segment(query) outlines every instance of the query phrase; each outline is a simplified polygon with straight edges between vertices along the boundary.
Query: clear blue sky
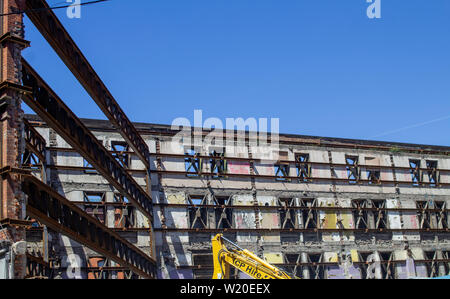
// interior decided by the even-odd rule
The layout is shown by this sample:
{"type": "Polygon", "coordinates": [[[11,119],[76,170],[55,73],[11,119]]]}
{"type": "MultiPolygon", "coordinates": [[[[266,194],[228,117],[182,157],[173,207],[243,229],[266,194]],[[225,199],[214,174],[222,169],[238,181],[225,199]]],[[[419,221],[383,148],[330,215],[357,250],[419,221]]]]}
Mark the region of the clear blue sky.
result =
{"type": "MultiPolygon", "coordinates": [[[[113,0],[109,2],[82,7],[82,19],[67,19],[65,9],[56,12],[61,21],[132,121],[169,124],[177,117],[193,118],[193,109],[202,109],[205,117],[234,117],[279,117],[280,131],[285,133],[443,145],[450,145],[450,6],[449,0],[382,0],[382,19],[367,19],[365,0],[113,0]]],[[[26,19],[26,37],[33,45],[22,54],[79,117],[105,119],[104,115],[30,22],[26,19]]],[[[62,0],[48,0],[49,5],[61,4],[62,0]]]]}

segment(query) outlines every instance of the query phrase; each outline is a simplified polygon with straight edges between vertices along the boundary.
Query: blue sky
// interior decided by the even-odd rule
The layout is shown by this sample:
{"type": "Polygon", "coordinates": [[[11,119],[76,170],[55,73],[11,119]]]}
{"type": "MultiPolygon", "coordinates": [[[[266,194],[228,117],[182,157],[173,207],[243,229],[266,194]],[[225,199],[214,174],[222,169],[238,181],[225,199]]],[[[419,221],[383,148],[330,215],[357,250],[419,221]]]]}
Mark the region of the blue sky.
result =
{"type": "MultiPolygon", "coordinates": [[[[203,109],[203,117],[234,118],[279,118],[282,133],[443,145],[450,145],[450,20],[450,0],[382,0],[382,19],[369,19],[366,14],[366,0],[113,0],[109,2],[82,7],[82,19],[68,19],[64,9],[55,12],[116,99],[132,121],[170,124],[177,116],[193,119],[194,109],[203,109]]],[[[75,113],[80,117],[105,119],[104,115],[30,22],[26,19],[26,39],[31,40],[31,46],[22,54],[75,113]]],[[[61,4],[62,0],[48,0],[49,5],[61,4]]]]}

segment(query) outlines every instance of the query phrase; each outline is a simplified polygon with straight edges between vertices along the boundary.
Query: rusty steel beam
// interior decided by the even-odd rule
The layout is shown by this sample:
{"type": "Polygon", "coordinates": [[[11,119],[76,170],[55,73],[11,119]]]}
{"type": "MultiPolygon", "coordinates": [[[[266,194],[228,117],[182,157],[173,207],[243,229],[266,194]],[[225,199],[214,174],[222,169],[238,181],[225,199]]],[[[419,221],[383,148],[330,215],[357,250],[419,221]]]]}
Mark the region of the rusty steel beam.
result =
{"type": "MultiPolygon", "coordinates": [[[[54,165],[48,165],[49,170],[50,169],[74,171],[86,171],[86,170],[90,171],[95,170],[95,168],[86,166],[80,167],[82,166],[68,166],[56,165],[52,164],[54,165]]],[[[147,173],[146,170],[134,169],[126,169],[124,170],[131,174],[136,173],[145,174],[147,173]]]]}
{"type": "MultiPolygon", "coordinates": [[[[254,210],[255,208],[265,210],[278,210],[282,211],[295,210],[305,210],[328,211],[365,211],[380,212],[378,211],[393,212],[450,212],[450,209],[412,208],[388,208],[366,207],[336,207],[314,206],[309,207],[307,206],[256,206],[234,205],[217,205],[207,204],[203,205],[193,204],[179,204],[159,203],[155,203],[154,206],[173,207],[197,208],[220,209],[250,209],[254,210]]],[[[120,203],[111,203],[117,206],[123,205],[120,203]]]]}
{"type": "MultiPolygon", "coordinates": [[[[180,204],[158,203],[154,203],[153,206],[158,207],[190,208],[221,209],[248,209],[253,210],[256,208],[262,210],[276,210],[280,211],[299,210],[334,211],[366,211],[379,212],[383,211],[388,212],[437,212],[435,213],[444,212],[450,212],[450,209],[412,208],[388,208],[366,207],[338,207],[314,206],[310,207],[304,206],[263,206],[227,205],[217,205],[207,204],[203,205],[191,204],[180,204]]],[[[100,206],[113,206],[118,207],[129,206],[129,203],[113,202],[105,202],[97,205],[100,206]]],[[[75,204],[87,204],[83,201],[71,201],[75,204]]]]}
{"type": "Polygon", "coordinates": [[[138,155],[148,170],[150,169],[150,161],[149,148],[141,136],[107,88],[93,68],[58,19],[45,0],[26,0],[26,14],[44,37],[92,98],[127,142],[138,155]]]}
{"type": "MultiPolygon", "coordinates": [[[[281,182],[296,182],[306,184],[312,184],[318,181],[326,181],[346,183],[350,182],[354,185],[361,185],[365,183],[371,186],[383,186],[383,184],[392,185],[394,184],[409,185],[413,186],[414,182],[412,181],[384,180],[380,180],[375,183],[368,179],[351,180],[347,178],[321,177],[310,177],[304,180],[300,177],[296,176],[287,176],[265,175],[255,174],[225,173],[200,172],[200,173],[182,171],[160,170],[153,170],[153,173],[165,175],[181,175],[183,178],[187,177],[191,179],[206,177],[219,177],[223,180],[234,177],[243,178],[277,179],[281,182]]],[[[49,168],[63,170],[79,171],[92,170],[95,168],[89,167],[57,165],[50,165],[49,168]]],[[[450,183],[445,183],[441,182],[437,183],[427,182],[421,182],[417,185],[436,185],[436,188],[450,186],[450,183]]],[[[135,169],[126,169],[127,172],[131,174],[136,174],[138,173],[145,174],[147,170],[135,169]]]]}
{"type": "Polygon", "coordinates": [[[50,187],[32,176],[23,177],[22,190],[28,197],[26,209],[29,216],[37,218],[41,222],[57,232],[63,233],[74,240],[109,258],[139,275],[146,278],[156,278],[156,262],[138,248],[126,240],[62,196],[50,187]]]}
{"type": "MultiPolygon", "coordinates": [[[[221,228],[217,229],[209,228],[177,228],[171,227],[169,228],[154,228],[154,232],[184,232],[207,233],[221,233],[242,232],[273,232],[271,233],[281,232],[313,233],[322,232],[322,233],[341,232],[381,233],[402,232],[409,232],[432,233],[450,232],[450,228],[434,229],[425,228],[421,229],[420,228],[414,229],[397,229],[379,228],[375,229],[371,228],[347,228],[343,229],[335,228],[330,229],[320,228],[250,228],[221,228]]],[[[128,231],[145,231],[145,229],[141,228],[127,228],[128,231]]],[[[124,229],[113,229],[119,231],[124,229]]]]}
{"type": "MultiPolygon", "coordinates": [[[[163,158],[178,158],[182,159],[189,158],[199,158],[207,160],[215,160],[247,162],[251,162],[258,163],[261,159],[250,158],[234,157],[227,156],[223,157],[219,157],[204,155],[177,154],[165,153],[150,153],[150,157],[163,158]]],[[[347,164],[340,163],[320,162],[309,161],[307,162],[301,162],[290,160],[280,160],[275,164],[308,165],[342,167],[350,166],[347,164]]],[[[403,170],[410,171],[412,167],[382,165],[374,166],[361,164],[357,164],[359,168],[367,168],[381,170],[381,169],[394,170],[403,170]]],[[[48,150],[51,150],[65,152],[76,152],[75,150],[70,148],[52,147],[48,147],[48,150]]],[[[446,169],[438,168],[434,169],[426,168],[418,168],[418,170],[425,171],[430,171],[434,170],[440,172],[450,172],[450,169],[446,169]]],[[[109,151],[112,153],[121,153],[131,155],[135,155],[135,153],[131,151],[124,151],[120,152],[114,151],[109,151]]]]}
{"type": "MultiPolygon", "coordinates": [[[[370,186],[381,186],[384,184],[394,184],[411,185],[415,183],[411,181],[383,180],[379,180],[378,183],[373,183],[371,180],[365,179],[354,180],[346,178],[322,177],[311,177],[304,180],[297,176],[281,176],[271,175],[249,174],[227,173],[220,174],[209,172],[198,172],[200,173],[192,172],[181,171],[161,170],[153,170],[152,172],[157,174],[170,175],[176,175],[188,177],[191,179],[196,179],[209,176],[218,176],[222,179],[225,179],[229,177],[254,178],[267,179],[277,179],[281,182],[300,181],[300,183],[307,184],[315,183],[318,181],[323,181],[340,182],[345,183],[352,182],[353,185],[360,185],[363,183],[371,183],[370,186]]],[[[441,183],[421,182],[417,185],[436,185],[437,187],[444,186],[450,186],[450,183],[441,183]]]]}
{"type": "Polygon", "coordinates": [[[31,87],[32,93],[26,93],[22,100],[38,114],[61,136],[101,173],[120,193],[126,197],[152,221],[153,215],[151,198],[132,177],[97,139],[92,133],[52,90],[23,58],[22,63],[23,85],[31,87]]]}
{"type": "MultiPolygon", "coordinates": [[[[232,157],[217,157],[205,155],[174,154],[166,153],[151,153],[150,156],[155,157],[180,158],[180,159],[191,158],[198,158],[206,160],[215,160],[247,162],[253,162],[258,163],[261,159],[250,158],[232,157]]],[[[301,162],[290,160],[280,160],[273,164],[305,165],[327,166],[342,167],[353,166],[351,165],[341,163],[319,162],[310,161],[306,162],[301,162]]],[[[379,170],[383,169],[396,170],[411,170],[411,167],[394,166],[382,165],[375,166],[360,164],[356,165],[360,168],[364,168],[375,169],[379,170]]],[[[430,171],[435,170],[441,172],[450,172],[450,169],[445,169],[435,168],[437,169],[424,168],[422,167],[417,170],[426,171],[430,171]]],[[[131,152],[127,154],[135,154],[131,152]]],[[[62,148],[61,151],[65,151],[62,148]]]]}
{"type": "Polygon", "coordinates": [[[39,133],[28,121],[24,119],[23,121],[24,123],[24,132],[26,145],[27,149],[36,155],[39,159],[45,163],[46,159],[46,142],[45,140],[39,133]]]}
{"type": "MultiPolygon", "coordinates": [[[[329,266],[340,265],[340,262],[301,262],[297,263],[274,263],[273,265],[282,267],[293,266],[329,266]]],[[[213,265],[180,265],[175,267],[178,269],[194,269],[192,270],[201,269],[206,270],[213,269],[213,265]]],[[[446,263],[450,262],[450,259],[422,259],[420,260],[414,260],[415,263],[434,263],[432,262],[441,263],[446,263]]],[[[377,263],[384,264],[401,264],[406,262],[406,260],[390,260],[388,261],[377,261],[377,263]]],[[[361,261],[352,261],[353,264],[360,265],[369,265],[375,262],[361,261]]],[[[292,254],[287,252],[284,254],[292,254]]]]}
{"type": "Polygon", "coordinates": [[[27,261],[27,273],[25,277],[26,278],[51,278],[52,271],[51,264],[47,262],[44,261],[42,257],[37,257],[32,255],[28,253],[26,253],[27,261]]]}
{"type": "Polygon", "coordinates": [[[19,168],[8,166],[7,166],[0,169],[0,176],[2,177],[10,174],[11,173],[19,175],[30,175],[31,173],[31,171],[29,169],[19,168]]]}

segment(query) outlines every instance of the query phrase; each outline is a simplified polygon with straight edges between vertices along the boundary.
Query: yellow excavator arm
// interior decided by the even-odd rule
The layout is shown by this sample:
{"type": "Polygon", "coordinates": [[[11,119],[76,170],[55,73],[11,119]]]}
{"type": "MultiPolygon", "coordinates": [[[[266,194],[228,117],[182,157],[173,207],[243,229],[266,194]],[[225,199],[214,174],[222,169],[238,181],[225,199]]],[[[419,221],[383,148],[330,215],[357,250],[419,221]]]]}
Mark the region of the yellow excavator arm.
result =
{"type": "Polygon", "coordinates": [[[230,275],[230,267],[232,266],[242,272],[256,279],[291,279],[291,277],[283,271],[265,261],[257,256],[253,253],[245,249],[240,248],[239,246],[227,239],[221,234],[217,234],[212,240],[212,245],[214,268],[213,279],[228,279],[230,275]],[[225,246],[225,241],[237,249],[229,249],[225,246]]]}

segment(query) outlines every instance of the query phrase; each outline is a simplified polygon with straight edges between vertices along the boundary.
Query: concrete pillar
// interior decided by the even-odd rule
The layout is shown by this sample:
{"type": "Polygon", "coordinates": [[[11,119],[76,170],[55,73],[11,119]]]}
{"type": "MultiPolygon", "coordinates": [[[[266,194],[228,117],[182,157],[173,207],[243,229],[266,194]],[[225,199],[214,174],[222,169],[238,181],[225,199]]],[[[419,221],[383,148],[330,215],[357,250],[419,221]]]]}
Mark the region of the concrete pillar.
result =
{"type": "MultiPolygon", "coordinates": [[[[207,226],[211,229],[215,229],[216,227],[216,219],[215,212],[216,210],[212,208],[213,209],[207,209],[207,226]]],[[[206,204],[213,205],[214,203],[213,196],[212,194],[208,194],[207,197],[206,204]]]]}
{"type": "MultiPolygon", "coordinates": [[[[294,213],[295,215],[297,224],[299,229],[303,229],[304,227],[305,219],[303,219],[303,214],[301,209],[296,209],[294,213]]],[[[295,207],[296,206],[300,206],[300,201],[302,201],[298,198],[294,198],[295,207]]],[[[301,233],[299,235],[299,242],[303,243],[304,241],[304,235],[305,234],[301,233]]]]}
{"type": "MultiPolygon", "coordinates": [[[[367,214],[367,224],[368,228],[375,228],[375,217],[373,212],[372,211],[368,211],[367,214]]],[[[369,200],[367,200],[367,208],[373,208],[373,203],[369,200]]]]}
{"type": "MultiPolygon", "coordinates": [[[[310,279],[310,273],[308,267],[303,267],[302,275],[303,275],[302,279],[310,279]]],[[[308,256],[306,252],[302,252],[301,255],[301,262],[304,263],[308,263],[308,256]]]]}
{"type": "MultiPolygon", "coordinates": [[[[105,224],[107,227],[114,228],[115,226],[115,209],[116,207],[111,205],[107,205],[106,207],[105,224]]],[[[105,197],[106,203],[110,203],[114,202],[114,192],[106,192],[105,197]]]]}

